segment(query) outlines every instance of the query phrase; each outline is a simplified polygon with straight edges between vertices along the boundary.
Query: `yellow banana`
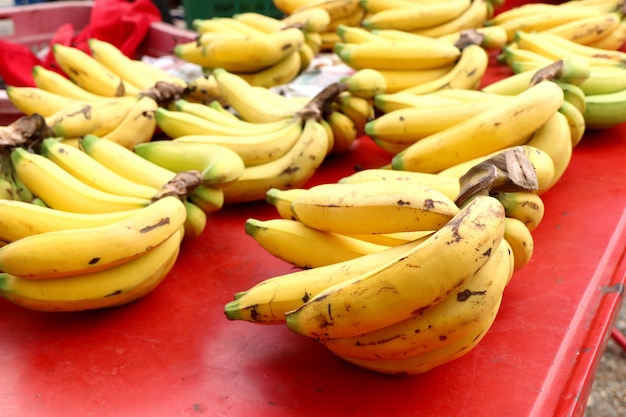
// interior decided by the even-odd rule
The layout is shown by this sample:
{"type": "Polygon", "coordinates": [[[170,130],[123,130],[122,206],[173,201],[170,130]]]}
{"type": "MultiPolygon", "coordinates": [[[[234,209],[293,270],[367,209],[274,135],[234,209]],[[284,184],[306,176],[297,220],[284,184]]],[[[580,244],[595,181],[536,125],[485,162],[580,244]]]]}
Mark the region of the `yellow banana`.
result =
{"type": "Polygon", "coordinates": [[[516,191],[514,192],[505,192],[493,194],[502,204],[505,209],[505,213],[506,217],[511,217],[519,220],[531,231],[535,230],[542,220],[545,212],[545,206],[542,198],[537,193],[530,191],[516,191]]]}
{"type": "Polygon", "coordinates": [[[343,92],[338,95],[336,101],[338,110],[350,118],[354,123],[356,129],[357,137],[363,136],[366,123],[375,118],[375,110],[373,106],[372,101],[364,98],[355,96],[347,92],[343,92]]]}
{"type": "Polygon", "coordinates": [[[308,226],[319,230],[347,234],[391,233],[413,231],[437,230],[452,218],[459,210],[454,201],[436,190],[423,185],[406,181],[373,181],[358,183],[332,183],[315,185],[292,202],[291,208],[297,219],[308,226]]]}
{"type": "Polygon", "coordinates": [[[207,215],[208,211],[196,204],[186,199],[184,202],[186,213],[186,218],[184,224],[184,239],[187,240],[193,239],[201,235],[205,228],[208,220],[207,215]]]}
{"type": "Polygon", "coordinates": [[[598,40],[594,42],[589,43],[588,46],[600,49],[611,50],[616,50],[621,49],[624,45],[626,41],[626,19],[622,19],[618,27],[605,36],[598,40]]]}
{"type": "Polygon", "coordinates": [[[120,306],[137,300],[151,292],[169,273],[179,255],[182,232],[174,234],[163,243],[152,250],[133,260],[109,269],[66,277],[42,280],[25,279],[8,274],[0,274],[0,295],[9,301],[28,309],[53,312],[79,311],[120,306]]]}
{"type": "Polygon", "coordinates": [[[546,32],[550,33],[583,45],[588,45],[600,40],[611,32],[619,27],[622,17],[619,12],[609,12],[574,20],[569,22],[546,29],[546,32]]]}
{"type": "Polygon", "coordinates": [[[275,63],[256,72],[250,73],[237,73],[240,77],[247,81],[250,85],[268,88],[279,85],[287,84],[294,80],[299,75],[302,70],[302,61],[300,52],[305,44],[298,46],[298,49],[287,55],[275,63]]]}
{"type": "Polygon", "coordinates": [[[43,279],[64,277],[81,273],[101,271],[137,258],[158,246],[174,234],[179,234],[186,217],[185,205],[177,197],[166,197],[153,203],[134,214],[126,218],[104,226],[81,229],[72,229],[36,234],[14,241],[0,249],[0,269],[8,274],[31,279],[43,279]]]}
{"type": "MultiPolygon", "coordinates": [[[[393,29],[409,31],[438,25],[451,20],[462,14],[471,5],[471,1],[467,0],[451,0],[444,2],[422,3],[416,3],[407,7],[397,7],[372,13],[362,20],[362,25],[368,29],[393,29]]],[[[367,11],[367,2],[364,7],[367,11]]]]}
{"type": "Polygon", "coordinates": [[[57,209],[80,213],[102,213],[127,210],[144,207],[150,204],[150,199],[127,196],[122,196],[104,192],[84,183],[52,161],[41,155],[29,152],[22,148],[15,148],[10,155],[16,171],[20,178],[32,192],[44,201],[47,206],[57,209]]]}
{"type": "Polygon", "coordinates": [[[49,92],[45,90],[35,87],[24,87],[6,86],[6,92],[7,96],[12,105],[26,115],[37,113],[44,117],[49,117],[73,104],[73,100],[64,96],[49,92]]]}
{"type": "Polygon", "coordinates": [[[384,94],[387,88],[386,79],[379,71],[369,68],[365,68],[356,71],[348,76],[342,81],[344,84],[347,91],[353,95],[364,98],[370,99],[379,94],[384,94]]]}
{"type": "Polygon", "coordinates": [[[98,112],[94,111],[91,105],[79,102],[75,102],[70,104],[59,111],[46,118],[46,123],[51,129],[54,135],[58,137],[79,137],[94,132],[98,127],[100,122],[98,116],[98,112]]]}
{"type": "Polygon", "coordinates": [[[159,109],[159,105],[156,100],[148,96],[143,96],[137,99],[137,100],[120,121],[117,126],[108,132],[100,136],[104,139],[118,143],[127,148],[132,149],[138,144],[147,142],[151,140],[157,127],[155,112],[159,109]]]}
{"type": "Polygon", "coordinates": [[[131,84],[140,90],[147,90],[155,85],[151,77],[146,77],[142,72],[138,72],[132,62],[133,60],[127,56],[119,49],[114,45],[108,42],[94,38],[89,38],[88,45],[91,56],[110,71],[118,76],[127,83],[131,84]]]}
{"type": "Polygon", "coordinates": [[[266,202],[274,207],[281,218],[292,220],[298,220],[297,218],[291,209],[291,204],[295,199],[306,191],[306,189],[302,188],[282,189],[276,188],[271,188],[266,193],[266,202]]]}
{"type": "Polygon", "coordinates": [[[36,87],[51,93],[57,94],[64,97],[78,100],[89,101],[108,100],[110,97],[94,93],[82,87],[59,73],[39,65],[35,65],[32,71],[33,79],[36,87]]]}
{"type": "MultiPolygon", "coordinates": [[[[569,102],[565,101],[559,109],[559,110],[566,118],[568,122],[570,129],[570,135],[572,142],[572,147],[577,146],[583,138],[586,128],[586,123],[585,118],[582,112],[575,106],[569,102]]],[[[588,102],[585,99],[585,109],[588,102]]]]}
{"type": "Polygon", "coordinates": [[[332,146],[331,153],[338,154],[349,151],[356,140],[358,136],[357,128],[355,122],[349,117],[343,113],[337,110],[333,110],[325,119],[332,130],[334,140],[332,146]]]}
{"type": "Polygon", "coordinates": [[[380,329],[411,317],[438,302],[461,285],[470,276],[474,275],[494,254],[504,235],[504,208],[495,198],[484,196],[476,196],[448,223],[433,234],[421,244],[383,265],[319,293],[297,309],[286,313],[286,321],[288,328],[298,334],[320,340],[350,337],[380,329]],[[354,295],[358,294],[358,308],[354,308],[354,295]],[[441,256],[447,252],[449,256],[441,256]]]}
{"type": "Polygon", "coordinates": [[[309,227],[299,221],[280,218],[276,219],[262,220],[250,218],[245,221],[245,231],[250,236],[264,249],[270,254],[300,268],[315,268],[351,259],[384,250],[387,246],[372,243],[337,233],[320,231],[309,227]]]}
{"type": "Polygon", "coordinates": [[[493,13],[491,2],[487,0],[472,0],[468,8],[462,13],[454,18],[441,23],[437,25],[417,29],[412,31],[413,33],[420,34],[425,36],[438,37],[458,32],[462,30],[479,28],[483,27],[486,22],[493,13]]]}
{"type": "Polygon", "coordinates": [[[534,240],[532,234],[522,221],[512,217],[507,217],[505,220],[505,227],[504,238],[509,244],[513,253],[514,261],[514,270],[517,271],[521,269],[529,263],[532,257],[534,250],[534,240]]]}
{"type": "Polygon", "coordinates": [[[435,173],[454,165],[500,149],[523,144],[533,132],[547,120],[563,103],[563,90],[555,83],[548,81],[542,81],[499,106],[449,128],[422,139],[394,157],[392,163],[394,169],[435,173]]]}

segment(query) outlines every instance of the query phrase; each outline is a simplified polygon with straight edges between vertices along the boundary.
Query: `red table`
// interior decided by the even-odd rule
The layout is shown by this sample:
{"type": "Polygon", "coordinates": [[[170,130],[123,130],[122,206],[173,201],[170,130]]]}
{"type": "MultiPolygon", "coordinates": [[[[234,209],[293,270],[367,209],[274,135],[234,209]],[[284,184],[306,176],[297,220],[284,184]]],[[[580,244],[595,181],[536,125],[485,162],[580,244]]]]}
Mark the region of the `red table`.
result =
{"type": "MultiPolygon", "coordinates": [[[[134,416],[167,417],[193,415],[241,417],[260,416],[454,416],[509,417],[582,416],[598,362],[604,350],[622,300],[626,269],[622,258],[626,244],[626,186],[626,125],[601,132],[589,132],[575,150],[571,166],[558,184],[544,195],[547,216],[535,232],[535,253],[529,265],[516,273],[505,294],[503,304],[492,329],[477,347],[462,358],[421,375],[404,378],[376,374],[347,364],[314,342],[294,334],[283,326],[264,326],[226,320],[222,307],[237,293],[266,278],[292,270],[287,264],[266,253],[243,231],[245,218],[276,218],[272,207],[262,202],[223,209],[213,215],[202,237],[185,244],[174,270],[158,288],[139,302],[116,309],[68,314],[49,314],[25,310],[0,299],[0,416],[91,416],[106,417],[134,416]]],[[[375,147],[367,138],[362,138],[350,154],[329,158],[310,184],[333,181],[352,172],[354,166],[375,167],[389,162],[389,155],[375,147]]],[[[503,75],[502,69],[492,69],[490,79],[503,75]]]]}

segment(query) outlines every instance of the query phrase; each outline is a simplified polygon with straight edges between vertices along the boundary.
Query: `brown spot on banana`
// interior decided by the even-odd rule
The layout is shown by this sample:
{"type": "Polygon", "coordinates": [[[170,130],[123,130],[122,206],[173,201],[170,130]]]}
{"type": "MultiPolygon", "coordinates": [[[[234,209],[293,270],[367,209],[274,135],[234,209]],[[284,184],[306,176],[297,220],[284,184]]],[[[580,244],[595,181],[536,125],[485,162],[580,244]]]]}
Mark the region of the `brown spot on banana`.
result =
{"type": "Polygon", "coordinates": [[[144,234],[142,233],[147,233],[159,227],[161,227],[169,224],[170,222],[170,218],[168,217],[164,217],[159,220],[159,221],[152,225],[146,226],[139,230],[139,233],[144,234]]]}

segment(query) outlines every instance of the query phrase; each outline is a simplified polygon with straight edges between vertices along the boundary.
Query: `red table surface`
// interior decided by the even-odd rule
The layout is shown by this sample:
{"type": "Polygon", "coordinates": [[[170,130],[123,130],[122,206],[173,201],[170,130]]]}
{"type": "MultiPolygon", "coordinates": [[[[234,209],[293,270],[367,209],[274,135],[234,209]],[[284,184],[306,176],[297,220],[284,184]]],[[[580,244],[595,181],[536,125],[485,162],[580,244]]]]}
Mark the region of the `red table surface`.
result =
{"type": "MultiPolygon", "coordinates": [[[[534,232],[536,251],[529,265],[515,274],[493,327],[479,345],[464,357],[424,374],[410,377],[395,377],[369,372],[344,362],[313,341],[291,333],[284,325],[268,326],[226,320],[222,307],[237,293],[266,278],[294,270],[290,266],[266,253],[244,232],[243,223],[248,216],[263,219],[278,217],[271,206],[263,202],[227,207],[212,215],[203,236],[184,244],[179,260],[163,283],[141,301],[119,308],[89,312],[52,314],[25,310],[0,298],[0,416],[152,416],[208,415],[213,416],[482,416],[582,416],[595,372],[621,304],[626,268],[622,258],[626,241],[626,189],[626,125],[599,132],[588,132],[575,151],[570,167],[557,185],[543,195],[547,215],[534,232]]],[[[362,138],[349,154],[330,157],[308,185],[333,181],[352,172],[355,167],[376,167],[389,162],[390,155],[377,148],[368,138],[362,138]]],[[[487,82],[507,73],[503,68],[491,68],[487,82]]]]}

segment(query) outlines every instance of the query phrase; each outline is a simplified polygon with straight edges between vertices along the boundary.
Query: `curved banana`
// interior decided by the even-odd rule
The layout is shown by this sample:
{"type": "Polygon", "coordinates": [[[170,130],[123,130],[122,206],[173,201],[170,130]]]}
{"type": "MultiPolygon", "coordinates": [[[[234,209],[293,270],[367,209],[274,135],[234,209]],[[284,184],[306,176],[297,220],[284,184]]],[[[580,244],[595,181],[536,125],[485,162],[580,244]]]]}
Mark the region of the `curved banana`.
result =
{"type": "Polygon", "coordinates": [[[377,42],[388,42],[389,40],[376,34],[372,31],[358,26],[338,25],[336,32],[340,39],[344,43],[354,43],[377,42]]]}
{"type": "Polygon", "coordinates": [[[337,233],[320,231],[309,227],[299,221],[280,218],[276,219],[262,220],[250,218],[245,221],[245,232],[250,236],[264,249],[270,254],[300,268],[315,268],[352,259],[389,248],[389,247],[372,243],[337,233]]]}
{"type": "Polygon", "coordinates": [[[476,32],[481,38],[480,46],[489,51],[496,51],[505,48],[508,42],[506,30],[497,25],[492,26],[478,26],[471,29],[465,29],[458,31],[448,33],[448,34],[439,36],[438,38],[452,42],[457,42],[462,34],[468,32],[476,32]]]}
{"type": "Polygon", "coordinates": [[[274,207],[281,218],[292,220],[298,220],[297,218],[291,209],[291,203],[298,197],[308,190],[307,189],[301,188],[282,189],[276,188],[271,188],[266,193],[266,202],[274,207]]]}
{"type": "Polygon", "coordinates": [[[357,137],[363,136],[366,123],[375,118],[375,110],[373,106],[372,101],[364,98],[355,96],[347,92],[340,93],[335,102],[339,111],[349,117],[354,123],[356,129],[357,137]]]}
{"type": "MultiPolygon", "coordinates": [[[[471,0],[452,0],[444,2],[420,3],[407,2],[407,7],[393,7],[389,9],[371,13],[363,19],[361,24],[368,29],[394,29],[406,31],[411,31],[441,24],[449,21],[461,15],[471,4],[471,0]]],[[[365,10],[368,10],[366,1],[363,6],[365,10]]]]}
{"type": "Polygon", "coordinates": [[[208,220],[207,215],[208,211],[191,201],[185,200],[184,202],[186,213],[186,218],[184,224],[184,239],[187,240],[193,239],[201,235],[205,228],[208,220]]]}
{"type": "Polygon", "coordinates": [[[95,38],[91,38],[87,41],[91,56],[110,71],[118,76],[123,80],[140,90],[145,90],[155,86],[151,77],[146,77],[142,72],[138,72],[132,62],[133,60],[127,56],[119,49],[114,45],[106,41],[95,38]]]}
{"type": "Polygon", "coordinates": [[[435,173],[454,165],[500,149],[523,144],[533,132],[545,122],[561,105],[564,100],[563,91],[557,84],[549,81],[542,81],[495,108],[418,141],[402,152],[394,156],[392,163],[394,169],[435,173]]]}
{"type": "Polygon", "coordinates": [[[406,319],[435,304],[459,286],[485,264],[496,250],[504,234],[504,208],[495,198],[484,196],[476,196],[451,220],[422,243],[386,264],[319,293],[297,309],[286,314],[286,323],[289,329],[298,334],[320,340],[354,336],[379,329],[406,319]],[[359,308],[353,308],[354,294],[358,294],[359,308]],[[441,254],[450,253],[450,258],[441,254]]]}
{"type": "Polygon", "coordinates": [[[579,86],[584,93],[588,95],[613,93],[621,90],[626,89],[626,67],[599,67],[592,67],[588,78],[579,85],[579,86]]]}
{"type": "Polygon", "coordinates": [[[411,70],[436,68],[454,63],[461,55],[460,49],[446,41],[426,37],[417,41],[371,42],[358,44],[346,43],[336,43],[333,50],[345,64],[356,70],[370,68],[378,70],[395,70],[402,69],[411,70]]]}
{"type": "Polygon", "coordinates": [[[223,100],[216,81],[212,74],[200,76],[189,81],[182,96],[184,98],[203,103],[209,103],[216,101],[223,100]]]}
{"type": "Polygon", "coordinates": [[[600,40],[619,27],[622,17],[620,13],[616,12],[607,12],[578,19],[555,26],[545,30],[547,32],[561,37],[580,44],[587,45],[592,44],[600,40]]]}
{"type": "Polygon", "coordinates": [[[335,354],[352,358],[375,361],[399,360],[413,357],[440,349],[463,338],[483,326],[484,318],[495,314],[499,308],[503,293],[513,273],[513,254],[507,241],[502,239],[494,253],[484,266],[438,303],[407,319],[379,330],[348,338],[324,340],[323,345],[335,354]]]}
{"type": "Polygon", "coordinates": [[[540,127],[537,130],[526,144],[532,146],[545,152],[553,159],[555,170],[553,179],[548,188],[552,187],[564,174],[572,158],[573,150],[570,126],[566,117],[562,112],[557,111],[540,127]]]}
{"type": "Polygon", "coordinates": [[[618,27],[605,36],[598,40],[594,42],[589,43],[588,46],[601,49],[610,50],[617,50],[621,48],[626,41],[626,20],[622,19],[618,27]]]}
{"type": "Polygon", "coordinates": [[[151,292],[169,273],[178,256],[183,233],[177,232],[159,246],[139,257],[123,264],[105,270],[59,278],[40,280],[25,279],[4,273],[0,275],[0,296],[11,302],[28,309],[53,312],[65,312],[107,308],[123,305],[135,301],[151,292]]]}
{"type": "MultiPolygon", "coordinates": [[[[289,54],[269,67],[264,68],[252,73],[238,73],[238,75],[251,85],[268,88],[280,85],[287,84],[292,81],[301,73],[303,66],[302,55],[298,52],[303,49],[306,44],[302,44],[297,50],[289,54]]],[[[305,68],[309,66],[307,64],[305,68]]]]}
{"type": "Polygon", "coordinates": [[[358,137],[358,131],[355,122],[349,117],[343,113],[337,110],[333,110],[325,119],[332,131],[334,140],[332,146],[331,153],[338,154],[349,151],[352,146],[358,137]]]}
{"type": "Polygon", "coordinates": [[[522,221],[512,217],[507,217],[505,220],[505,227],[504,238],[509,244],[513,253],[514,261],[514,271],[520,270],[530,262],[534,251],[534,240],[532,234],[522,221]]]}
{"type": "Polygon", "coordinates": [[[94,132],[98,127],[100,122],[98,116],[98,112],[94,111],[91,105],[79,102],[74,102],[55,113],[45,119],[46,123],[51,129],[54,135],[58,137],[68,137],[66,138],[79,137],[94,132]]]}
{"type": "Polygon", "coordinates": [[[33,79],[36,87],[49,92],[68,98],[91,102],[101,100],[108,100],[110,97],[92,92],[78,85],[63,75],[40,65],[35,65],[32,71],[33,79]]]}
{"type": "Polygon", "coordinates": [[[165,140],[160,141],[154,141],[138,144],[134,149],[135,153],[155,164],[177,173],[195,170],[202,174],[202,183],[205,185],[218,186],[230,183],[237,180],[242,174],[244,170],[244,163],[237,153],[224,146],[207,142],[193,143],[165,140]]]}
{"type": "Polygon", "coordinates": [[[158,200],[127,218],[99,227],[63,230],[37,234],[22,238],[0,248],[0,269],[7,273],[24,278],[36,279],[58,278],[83,273],[100,271],[132,260],[155,248],[174,234],[179,234],[186,217],[185,205],[177,197],[166,197],[158,200]]]}
{"type": "Polygon", "coordinates": [[[363,69],[360,69],[349,75],[343,80],[347,91],[353,95],[367,99],[371,99],[377,95],[385,93],[387,88],[386,79],[380,71],[370,68],[363,69]]]}
{"type": "Polygon", "coordinates": [[[298,118],[294,118],[291,123],[284,125],[282,129],[278,129],[274,132],[260,133],[255,133],[252,131],[247,135],[227,136],[229,135],[204,135],[200,134],[180,136],[174,139],[173,142],[200,144],[204,143],[222,146],[229,149],[237,154],[243,162],[245,166],[254,166],[270,162],[286,154],[296,142],[300,136],[302,131],[302,123],[298,118]]]}
{"type": "Polygon", "coordinates": [[[0,215],[3,220],[0,224],[0,240],[11,242],[31,235],[62,230],[80,229],[104,226],[121,220],[140,212],[142,208],[106,213],[91,214],[75,213],[21,201],[8,199],[0,199],[0,215]]]}
{"type": "Polygon", "coordinates": [[[73,103],[73,99],[35,87],[25,87],[7,86],[5,91],[9,100],[13,106],[26,115],[37,113],[44,117],[48,117],[66,108],[73,103]]]}
{"type": "Polygon", "coordinates": [[[504,208],[506,217],[511,217],[519,220],[532,232],[542,221],[545,211],[545,206],[542,198],[537,193],[530,191],[516,191],[514,192],[505,192],[492,194],[500,201],[504,208]]]}
{"type": "Polygon", "coordinates": [[[229,203],[264,200],[266,191],[272,188],[298,188],[304,185],[316,171],[327,155],[329,148],[329,135],[323,125],[315,119],[311,118],[306,120],[300,136],[294,145],[285,155],[270,162],[245,168],[243,174],[234,182],[223,187],[225,202],[229,203]]]}
{"type": "Polygon", "coordinates": [[[200,185],[194,189],[187,197],[190,202],[199,207],[207,214],[214,212],[222,208],[224,203],[224,194],[222,189],[215,187],[200,185]]]}
{"type": "Polygon", "coordinates": [[[222,96],[225,101],[246,121],[262,123],[282,120],[293,117],[296,112],[277,107],[263,98],[249,83],[237,75],[222,69],[215,69],[212,73],[215,78],[222,96]]]}
{"type": "Polygon", "coordinates": [[[605,129],[613,127],[626,121],[626,114],[623,110],[626,103],[626,88],[613,93],[586,95],[586,105],[584,115],[586,129],[605,129]]]}
{"type": "Polygon", "coordinates": [[[131,60],[130,63],[135,72],[141,73],[143,76],[151,79],[151,84],[155,85],[160,82],[164,82],[184,88],[188,88],[188,83],[183,79],[174,74],[173,74],[162,68],[160,68],[145,61],[141,60],[131,60]]]}
{"type": "Polygon", "coordinates": [[[111,170],[81,150],[66,144],[55,138],[47,138],[42,141],[40,153],[55,163],[69,173],[86,184],[105,192],[125,196],[131,196],[149,200],[157,195],[158,190],[153,187],[151,187],[131,181],[111,170]]]}
{"type": "Polygon", "coordinates": [[[424,186],[435,190],[441,193],[453,201],[457,198],[460,191],[460,187],[458,178],[445,176],[440,174],[432,174],[428,173],[371,168],[358,171],[348,176],[342,178],[337,182],[342,183],[375,182],[380,181],[396,181],[407,182],[424,186]]]}
{"type": "MultiPolygon", "coordinates": [[[[384,114],[397,110],[416,107],[431,107],[450,104],[460,104],[459,100],[453,98],[439,97],[433,94],[417,95],[406,93],[395,92],[393,93],[381,94],[374,97],[373,104],[375,108],[384,114]]],[[[443,92],[447,90],[439,90],[443,92]]]]}
{"type": "Polygon", "coordinates": [[[457,214],[459,210],[454,201],[436,190],[423,185],[404,181],[373,181],[358,183],[330,183],[313,186],[291,203],[291,209],[298,220],[308,226],[318,230],[346,234],[395,233],[399,232],[437,230],[457,214]]]}
{"type": "Polygon", "coordinates": [[[247,290],[236,294],[235,299],[225,305],[225,315],[230,320],[242,320],[257,323],[269,324],[284,323],[286,313],[296,309],[321,292],[329,288],[384,265],[421,244],[428,237],[424,237],[415,241],[342,262],[316,268],[300,270],[290,273],[269,278],[247,290]]]}
{"type": "Polygon", "coordinates": [[[480,84],[489,64],[489,56],[486,50],[478,44],[471,44],[461,49],[461,56],[452,69],[441,77],[437,79],[410,87],[400,91],[401,92],[415,94],[423,94],[443,89],[476,89],[480,84]]]}
{"type": "MultiPolygon", "coordinates": [[[[381,69],[377,71],[385,78],[386,87],[385,92],[391,94],[399,92],[410,88],[437,80],[444,76],[454,68],[454,63],[451,64],[435,68],[411,70],[406,69],[386,70],[381,69]]],[[[386,94],[379,94],[375,98],[381,95],[388,95],[386,94]]]]}
{"type": "MultiPolygon", "coordinates": [[[[568,122],[570,129],[570,135],[572,142],[573,147],[577,146],[583,138],[586,128],[586,122],[583,113],[575,106],[569,102],[565,101],[559,109],[559,110],[566,118],[568,122]]],[[[586,107],[586,97],[585,99],[585,109],[586,107]]]]}
{"type": "Polygon", "coordinates": [[[493,12],[491,1],[487,0],[472,0],[470,5],[459,15],[454,18],[437,25],[418,29],[411,31],[414,33],[426,36],[438,37],[459,32],[459,31],[469,29],[475,29],[483,27],[493,12]]]}
{"type": "Polygon", "coordinates": [[[116,126],[108,132],[101,135],[103,139],[120,144],[125,147],[132,149],[138,144],[147,142],[151,140],[157,127],[155,113],[160,107],[156,100],[148,96],[143,96],[138,99],[126,113],[116,126]]]}
{"type": "Polygon", "coordinates": [[[126,82],[120,77],[112,72],[85,52],[77,48],[60,44],[54,44],[52,50],[56,61],[65,74],[80,87],[95,94],[107,97],[114,97],[128,95],[138,95],[140,91],[139,89],[126,82]]]}
{"type": "Polygon", "coordinates": [[[126,210],[145,207],[151,203],[149,199],[127,196],[123,196],[105,192],[86,184],[44,156],[29,152],[22,148],[15,148],[11,154],[11,159],[17,173],[25,185],[36,195],[44,201],[47,206],[57,209],[80,213],[102,213],[126,210]]]}

